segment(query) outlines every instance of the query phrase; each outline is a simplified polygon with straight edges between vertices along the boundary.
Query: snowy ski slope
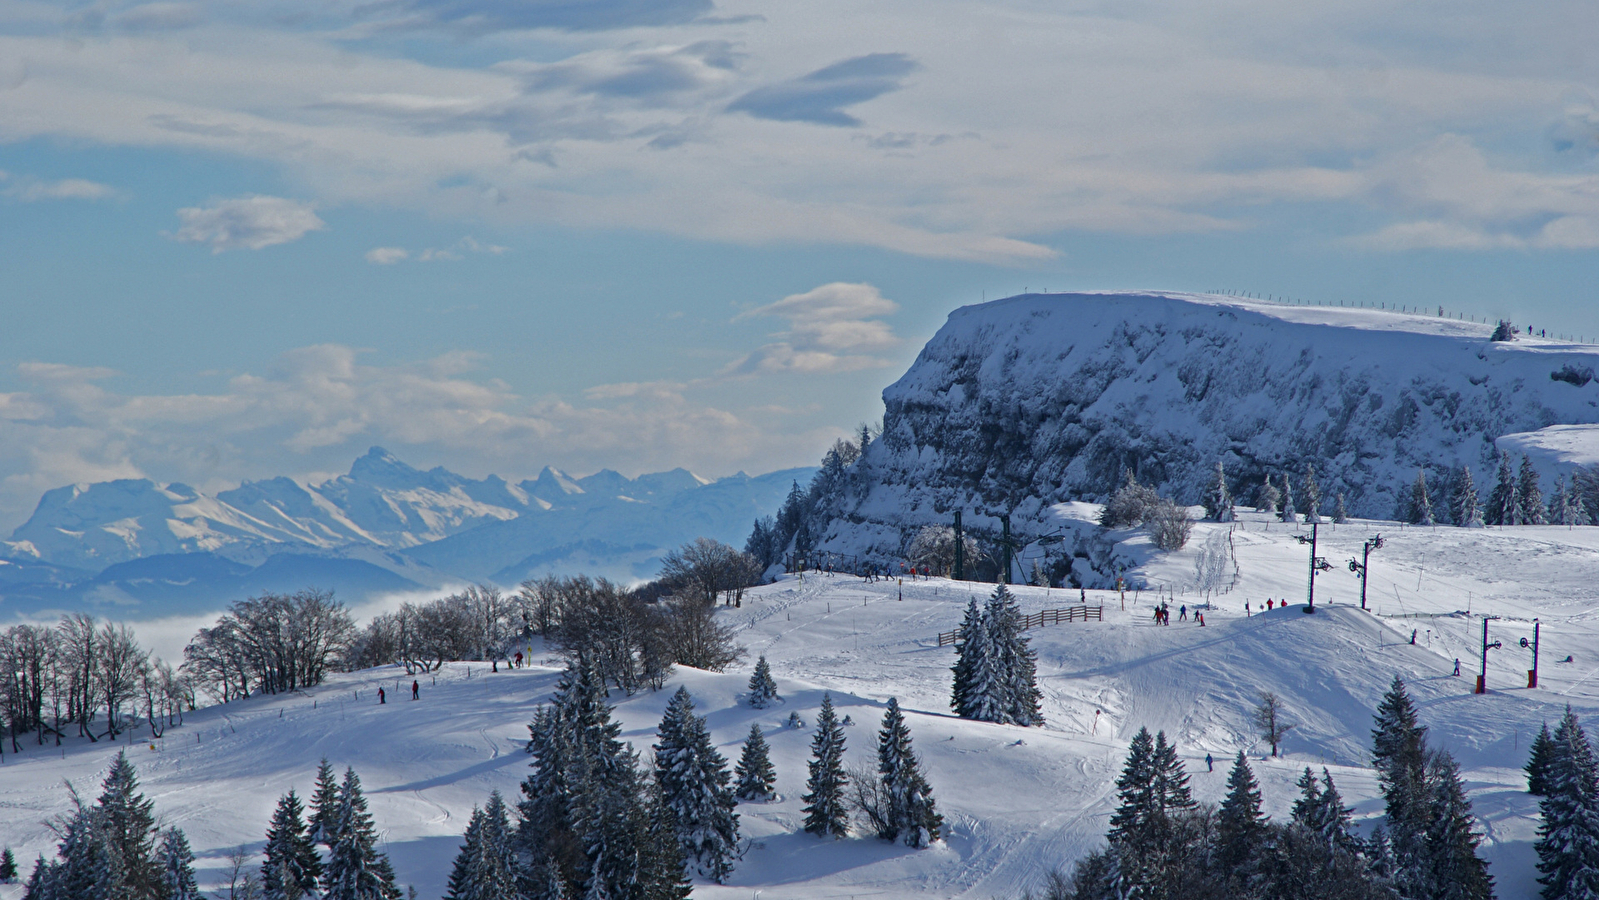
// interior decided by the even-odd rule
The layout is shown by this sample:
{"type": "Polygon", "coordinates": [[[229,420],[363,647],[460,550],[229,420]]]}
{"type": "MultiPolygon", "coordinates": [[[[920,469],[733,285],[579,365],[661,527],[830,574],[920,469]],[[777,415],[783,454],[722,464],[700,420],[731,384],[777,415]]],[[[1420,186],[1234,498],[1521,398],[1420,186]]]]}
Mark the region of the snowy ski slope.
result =
{"type": "MultiPolygon", "coordinates": [[[[686,683],[730,761],[753,720],[768,731],[782,800],[740,806],[742,832],[752,845],[727,886],[698,885],[694,895],[706,898],[988,898],[1014,896],[1099,843],[1114,802],[1114,780],[1133,732],[1145,725],[1176,737],[1200,799],[1219,800],[1228,759],[1241,748],[1258,761],[1264,751],[1247,724],[1258,690],[1278,693],[1298,726],[1286,739],[1286,758],[1256,763],[1270,813],[1286,815],[1302,767],[1327,765],[1362,819],[1381,814],[1374,776],[1365,766],[1372,709],[1395,673],[1407,679],[1433,739],[1460,758],[1502,898],[1535,896],[1531,851],[1537,813],[1520,775],[1530,736],[1569,701],[1589,723],[1599,710],[1599,530],[1549,527],[1469,530],[1361,522],[1322,529],[1319,551],[1339,568],[1318,578],[1318,615],[1302,615],[1307,552],[1291,535],[1303,530],[1248,513],[1237,526],[1198,524],[1188,548],[1175,554],[1137,553],[1145,537],[1129,536],[1125,554],[1143,559],[1133,575],[1175,591],[1173,607],[1205,602],[1200,569],[1211,573],[1207,626],[1151,624],[1152,593],[1088,592],[1106,607],[1105,622],[1062,624],[1032,631],[1049,725],[1035,730],[961,721],[947,713],[951,647],[937,648],[935,635],[958,625],[967,598],[990,587],[942,580],[865,583],[855,577],[810,574],[758,589],[727,615],[751,656],[724,675],[679,669],[664,691],[616,699],[627,740],[646,753],[672,688],[686,683]],[[810,731],[823,689],[856,724],[847,730],[850,762],[871,761],[884,700],[899,697],[947,824],[947,841],[931,850],[912,851],[864,837],[825,842],[798,831],[810,731]],[[758,712],[738,702],[758,653],[771,661],[785,702],[758,712]],[[1372,555],[1371,614],[1358,610],[1358,582],[1341,565],[1376,530],[1388,543],[1372,555]],[[1502,616],[1489,629],[1506,647],[1490,652],[1488,696],[1471,695],[1484,613],[1502,616]],[[1536,615],[1543,624],[1541,686],[1524,689],[1529,654],[1516,646],[1536,615]],[[1230,544],[1223,581],[1200,558],[1230,544]],[[1296,606],[1245,617],[1267,597],[1294,599],[1296,606]],[[1206,773],[1205,753],[1216,756],[1217,772],[1206,773]],[[792,711],[807,727],[783,726],[792,711]],[[1457,656],[1466,675],[1449,676],[1457,656]]],[[[358,768],[402,883],[415,884],[421,897],[440,897],[470,809],[496,787],[512,798],[526,769],[525,723],[559,676],[552,657],[534,646],[534,658],[551,665],[491,675],[484,664],[453,664],[422,682],[422,701],[404,700],[396,668],[341,675],[317,690],[202,710],[156,743],[137,738],[129,749],[163,821],[184,827],[202,860],[202,883],[219,878],[226,852],[243,843],[259,848],[274,802],[289,787],[308,792],[318,757],[358,768]],[[380,683],[392,691],[389,705],[375,704],[380,683]]],[[[66,779],[92,797],[115,748],[72,741],[64,750],[30,748],[0,768],[0,837],[26,865],[54,844],[43,822],[67,809],[66,779]]],[[[1076,605],[1078,591],[1017,587],[1026,611],[1076,605]]],[[[0,887],[0,899],[20,897],[21,887],[0,887]]]]}

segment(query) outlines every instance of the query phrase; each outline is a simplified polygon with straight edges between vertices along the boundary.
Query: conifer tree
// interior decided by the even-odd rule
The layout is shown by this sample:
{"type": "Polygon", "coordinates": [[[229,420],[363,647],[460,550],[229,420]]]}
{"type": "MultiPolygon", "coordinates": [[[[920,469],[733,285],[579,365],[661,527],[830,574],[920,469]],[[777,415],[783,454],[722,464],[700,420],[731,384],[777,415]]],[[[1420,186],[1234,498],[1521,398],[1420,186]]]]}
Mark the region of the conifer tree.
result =
{"type": "Polygon", "coordinates": [[[1022,615],[1013,594],[1002,584],[997,586],[985,607],[983,615],[989,653],[986,670],[980,670],[981,677],[973,682],[977,701],[974,719],[1027,726],[1042,725],[1041,696],[1036,683],[1036,657],[1023,630],[1022,615]]]}
{"type": "Polygon", "coordinates": [[[1279,516],[1282,522],[1295,523],[1299,521],[1297,514],[1293,489],[1286,471],[1283,475],[1281,508],[1279,516]]]}
{"type": "Polygon", "coordinates": [[[1540,802],[1541,821],[1536,846],[1543,900],[1591,900],[1599,895],[1599,756],[1568,704],[1565,714],[1552,739],[1553,751],[1546,776],[1547,794],[1540,802]]]}
{"type": "Polygon", "coordinates": [[[1455,488],[1453,516],[1455,524],[1462,527],[1482,527],[1484,523],[1479,504],[1479,498],[1469,466],[1463,465],[1455,488]]]}
{"type": "Polygon", "coordinates": [[[688,877],[685,861],[678,838],[678,828],[669,806],[663,802],[659,790],[653,790],[644,812],[648,821],[648,830],[640,860],[640,883],[639,900],[688,900],[692,891],[692,885],[688,877]]]}
{"type": "Polygon", "coordinates": [[[1424,835],[1428,817],[1426,791],[1426,728],[1418,724],[1415,708],[1401,679],[1397,675],[1377,708],[1376,727],[1373,731],[1373,763],[1377,770],[1384,797],[1391,845],[1402,891],[1405,879],[1414,877],[1422,856],[1424,835]]]}
{"type": "Polygon", "coordinates": [[[769,757],[769,749],[759,725],[752,723],[750,732],[744,744],[740,759],[735,769],[736,781],[736,794],[740,799],[765,801],[774,798],[775,772],[769,757]]]}
{"type": "Polygon", "coordinates": [[[515,853],[512,843],[506,805],[498,791],[493,791],[485,809],[475,807],[463,837],[463,846],[457,857],[449,880],[446,900],[519,900],[515,853]]]}
{"type": "Polygon", "coordinates": [[[310,805],[310,815],[308,821],[308,837],[314,845],[331,846],[331,839],[334,815],[338,804],[338,781],[334,770],[327,758],[323,757],[319,762],[314,792],[310,805]]]}
{"type": "Polygon", "coordinates": [[[0,854],[0,883],[7,884],[15,883],[19,874],[18,868],[14,854],[10,847],[6,847],[0,854]]]}
{"type": "Polygon", "coordinates": [[[1204,504],[1206,518],[1218,522],[1230,522],[1235,519],[1234,502],[1229,490],[1223,463],[1218,459],[1213,476],[1205,495],[1204,504]]]}
{"type": "Polygon", "coordinates": [[[140,793],[134,766],[123,751],[115,758],[102,786],[102,794],[97,802],[98,826],[103,829],[108,850],[115,858],[115,867],[121,870],[121,882],[131,896],[145,896],[154,891],[160,879],[153,857],[157,831],[153,813],[153,803],[140,793]]]}
{"type": "Polygon", "coordinates": [[[778,694],[776,685],[764,653],[758,659],[748,685],[748,701],[752,708],[763,709],[782,699],[778,694]]]}
{"type": "Polygon", "coordinates": [[[194,856],[184,832],[177,828],[169,828],[163,833],[161,842],[156,853],[157,866],[160,873],[160,900],[202,900],[203,896],[198,889],[193,867],[194,856]]]}
{"type": "Polygon", "coordinates": [[[1345,500],[1345,496],[1343,492],[1339,492],[1336,496],[1333,520],[1334,524],[1344,524],[1348,521],[1349,515],[1345,500]]]}
{"type": "Polygon", "coordinates": [[[973,719],[982,719],[981,713],[989,713],[985,703],[990,695],[990,686],[996,678],[993,668],[993,658],[986,620],[975,596],[970,599],[957,639],[951,706],[958,717],[973,719]]]}
{"type": "Polygon", "coordinates": [[[1316,479],[1313,466],[1307,463],[1303,490],[1306,508],[1305,523],[1319,523],[1323,521],[1320,514],[1321,500],[1319,485],[1316,479]]]}
{"type": "Polygon", "coordinates": [[[1546,796],[1548,792],[1548,772],[1556,749],[1546,722],[1531,742],[1528,764],[1523,768],[1527,775],[1528,793],[1537,796],[1546,796]]]}
{"type": "Polygon", "coordinates": [[[1427,756],[1427,794],[1430,818],[1423,834],[1422,854],[1426,867],[1422,873],[1427,896],[1455,898],[1462,900],[1493,900],[1493,879],[1477,851],[1482,837],[1474,831],[1472,810],[1459,777],[1459,766],[1449,754],[1441,750],[1433,750],[1427,756]]]}
{"type": "Polygon", "coordinates": [[[1267,476],[1257,493],[1256,510],[1262,512],[1277,513],[1282,499],[1281,494],[1273,483],[1271,477],[1267,476]]]}
{"type": "Polygon", "coordinates": [[[880,835],[889,840],[900,840],[912,848],[925,848],[940,838],[943,817],[936,810],[931,789],[920,769],[920,763],[912,748],[908,727],[895,697],[890,697],[879,736],[878,756],[884,806],[883,815],[886,832],[880,835]]]}
{"type": "Polygon", "coordinates": [[[1521,524],[1520,516],[1521,500],[1517,483],[1508,451],[1501,451],[1496,483],[1489,497],[1486,514],[1488,524],[1504,526],[1521,524]]]}
{"type": "Polygon", "coordinates": [[[264,900],[298,900],[314,891],[319,882],[322,870],[319,854],[309,837],[302,817],[303,807],[292,788],[279,802],[268,829],[261,874],[264,900]]]}
{"type": "Polygon", "coordinates": [[[845,801],[847,778],[843,764],[845,739],[829,695],[825,692],[817,720],[817,729],[812,742],[812,759],[808,762],[809,772],[803,810],[806,814],[804,830],[815,835],[842,837],[848,833],[848,811],[845,801]]]}
{"type": "Polygon", "coordinates": [[[1110,821],[1109,840],[1113,843],[1136,844],[1149,830],[1161,811],[1155,795],[1154,782],[1154,739],[1144,726],[1137,732],[1130,745],[1128,756],[1121,774],[1116,781],[1119,804],[1110,821]]]}
{"type": "Polygon", "coordinates": [[[685,687],[680,687],[669,702],[658,731],[660,741],[654,745],[656,782],[663,801],[671,811],[684,858],[698,869],[701,875],[723,884],[737,855],[738,819],[726,761],[714,748],[704,718],[694,715],[692,698],[685,687]]]}
{"type": "Polygon", "coordinates": [[[348,768],[339,787],[331,827],[331,845],[323,876],[324,897],[328,900],[397,900],[401,896],[387,857],[376,850],[377,832],[362,791],[359,778],[352,768],[348,768]]]}
{"type": "Polygon", "coordinates": [[[1517,488],[1519,505],[1520,524],[1539,525],[1548,523],[1538,472],[1529,457],[1524,454],[1520,466],[1517,488]]]}
{"type": "Polygon", "coordinates": [[[1300,796],[1296,800],[1292,808],[1291,814],[1293,821],[1310,830],[1316,830],[1316,816],[1320,807],[1322,791],[1318,780],[1307,765],[1300,778],[1296,782],[1296,786],[1300,788],[1300,796]]]}
{"type": "Polygon", "coordinates": [[[476,896],[474,880],[476,864],[482,853],[483,814],[481,809],[474,806],[463,836],[463,845],[456,858],[447,885],[445,900],[473,900],[476,896]]]}
{"type": "Polygon", "coordinates": [[[1162,730],[1156,736],[1152,760],[1154,794],[1164,813],[1195,808],[1184,764],[1177,755],[1175,743],[1168,743],[1162,730]]]}
{"type": "Polygon", "coordinates": [[[1240,751],[1229,774],[1226,795],[1219,808],[1217,816],[1217,856],[1221,865],[1240,874],[1247,874],[1248,864],[1267,828],[1266,818],[1261,811],[1261,791],[1244,754],[1240,751]]]}
{"type": "Polygon", "coordinates": [[[1418,470],[1417,478],[1413,484],[1410,497],[1408,521],[1412,524],[1426,525],[1430,526],[1435,524],[1431,501],[1424,470],[1418,470]]]}
{"type": "Polygon", "coordinates": [[[1353,809],[1345,806],[1329,771],[1323,767],[1323,782],[1325,786],[1321,793],[1317,810],[1314,819],[1316,832],[1331,845],[1353,852],[1360,849],[1360,843],[1352,831],[1353,809]]]}

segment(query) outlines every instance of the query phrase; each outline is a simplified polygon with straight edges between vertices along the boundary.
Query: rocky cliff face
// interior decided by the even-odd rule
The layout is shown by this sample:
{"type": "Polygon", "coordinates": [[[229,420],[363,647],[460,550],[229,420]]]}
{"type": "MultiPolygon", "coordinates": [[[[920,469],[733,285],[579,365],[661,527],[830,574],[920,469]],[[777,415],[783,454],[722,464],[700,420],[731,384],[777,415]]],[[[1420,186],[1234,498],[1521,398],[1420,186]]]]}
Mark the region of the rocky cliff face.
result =
{"type": "Polygon", "coordinates": [[[1021,529],[1044,528],[1044,509],[1058,501],[1103,499],[1117,485],[1124,468],[1181,502],[1197,503],[1220,459],[1239,498],[1249,501],[1265,475],[1289,474],[1297,489],[1307,465],[1315,467],[1327,514],[1341,491],[1352,514],[1387,518],[1421,470],[1442,489],[1467,465],[1484,495],[1493,482],[1497,437],[1560,425],[1599,422],[1599,348],[1543,340],[1491,343],[1491,326],[1437,316],[1359,309],[1296,307],[1207,295],[1106,293],[1020,296],[956,310],[902,378],[885,390],[884,432],[854,467],[849,488],[834,499],[823,550],[889,557],[898,556],[908,535],[924,524],[945,523],[957,507],[979,528],[1008,511],[1021,529]]]}

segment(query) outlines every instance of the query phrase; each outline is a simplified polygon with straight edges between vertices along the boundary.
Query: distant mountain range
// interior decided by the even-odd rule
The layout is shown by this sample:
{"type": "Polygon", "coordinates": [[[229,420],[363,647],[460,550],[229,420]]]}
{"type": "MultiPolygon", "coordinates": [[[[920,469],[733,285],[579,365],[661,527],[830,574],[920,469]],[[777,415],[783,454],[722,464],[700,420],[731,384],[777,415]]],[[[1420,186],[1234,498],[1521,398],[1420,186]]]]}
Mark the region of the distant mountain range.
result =
{"type": "Polygon", "coordinates": [[[624,581],[652,577],[665,551],[701,535],[740,545],[754,518],[775,512],[794,481],[807,482],[815,470],[804,468],[708,481],[680,468],[630,479],[608,469],[579,479],[547,466],[537,477],[514,484],[494,475],[476,481],[441,468],[417,470],[377,446],[355,461],[348,474],[314,485],[279,476],[208,496],[186,484],[133,479],[62,487],[45,493],[31,518],[0,544],[0,616],[72,608],[116,608],[122,618],[209,611],[260,591],[323,587],[352,603],[380,593],[433,588],[471,580],[510,585],[541,574],[582,572],[624,581]]]}

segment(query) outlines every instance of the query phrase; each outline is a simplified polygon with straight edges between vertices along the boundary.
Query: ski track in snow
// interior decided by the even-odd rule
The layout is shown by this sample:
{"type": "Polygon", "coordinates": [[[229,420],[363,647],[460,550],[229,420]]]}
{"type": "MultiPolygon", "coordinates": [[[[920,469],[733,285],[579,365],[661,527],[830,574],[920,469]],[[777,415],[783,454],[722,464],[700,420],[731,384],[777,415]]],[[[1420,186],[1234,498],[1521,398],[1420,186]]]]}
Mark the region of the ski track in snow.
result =
{"type": "MultiPolygon", "coordinates": [[[[694,896],[713,900],[843,898],[1012,898],[1102,843],[1128,741],[1140,726],[1163,730],[1179,745],[1199,800],[1219,801],[1233,754],[1248,751],[1271,815],[1286,816],[1304,766],[1330,770],[1365,828],[1381,815],[1381,802],[1368,759],[1372,709],[1395,673],[1406,678],[1432,740],[1460,759],[1501,897],[1533,896],[1536,809],[1519,772],[1532,734],[1570,702],[1591,726],[1599,727],[1599,530],[1406,528],[1376,521],[1322,528],[1318,551],[1337,567],[1317,578],[1318,616],[1302,615],[1308,550],[1292,539],[1302,529],[1247,512],[1236,526],[1199,523],[1185,551],[1144,556],[1134,575],[1175,589],[1172,606],[1209,604],[1206,629],[1185,621],[1157,627],[1150,619],[1155,593],[1090,592],[1106,620],[1032,629],[1048,726],[1025,728],[960,721],[947,711],[952,647],[937,648],[936,634],[958,627],[970,596],[985,597],[991,586],[933,580],[881,581],[812,573],[747,592],[742,608],[720,610],[749,654],[727,674],[678,669],[664,691],[613,696],[625,738],[646,758],[667,699],[678,684],[688,685],[720,751],[733,763],[752,721],[766,730],[782,800],[740,807],[742,835],[753,844],[726,886],[698,884],[694,896]],[[845,730],[851,764],[874,758],[877,723],[888,696],[899,697],[949,829],[944,844],[918,852],[861,837],[826,842],[799,832],[811,728],[824,690],[855,724],[845,730]],[[1266,759],[1248,719],[1262,689],[1277,693],[1294,723],[1281,759],[1266,759]],[[1197,592],[1196,558],[1230,535],[1240,573],[1219,591],[1197,592]],[[766,654],[784,700],[763,711],[740,701],[755,657],[766,654]],[[1341,566],[1377,530],[1389,543],[1371,556],[1370,613],[1358,610],[1358,582],[1341,566]],[[1524,688],[1530,654],[1516,645],[1536,616],[1543,626],[1539,690],[1524,688]],[[1505,618],[1490,622],[1489,695],[1473,696],[1484,612],[1505,618]],[[1247,616],[1268,597],[1291,599],[1296,606],[1247,616]],[[785,726],[794,711],[806,726],[785,726]],[[1450,677],[1458,656],[1464,677],[1450,677]]],[[[0,768],[0,843],[13,847],[25,869],[54,843],[44,821],[69,809],[66,780],[92,799],[113,753],[128,749],[163,823],[185,827],[199,856],[202,887],[216,882],[233,847],[259,850],[273,805],[288,788],[310,792],[318,758],[356,767],[400,879],[426,898],[440,897],[469,812],[497,788],[512,802],[527,770],[526,723],[560,676],[552,665],[493,673],[482,663],[459,663],[422,677],[421,701],[411,701],[398,668],[340,674],[318,688],[202,709],[152,743],[146,731],[115,745],[71,739],[63,749],[26,745],[0,768]],[[378,686],[393,690],[389,704],[376,705],[378,686]]],[[[1078,591],[1015,587],[1023,611],[1078,605],[1078,591]]],[[[6,886],[0,899],[20,898],[21,886],[6,886]]],[[[553,659],[538,645],[532,659],[553,659]]]]}

